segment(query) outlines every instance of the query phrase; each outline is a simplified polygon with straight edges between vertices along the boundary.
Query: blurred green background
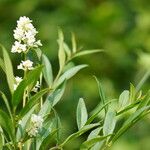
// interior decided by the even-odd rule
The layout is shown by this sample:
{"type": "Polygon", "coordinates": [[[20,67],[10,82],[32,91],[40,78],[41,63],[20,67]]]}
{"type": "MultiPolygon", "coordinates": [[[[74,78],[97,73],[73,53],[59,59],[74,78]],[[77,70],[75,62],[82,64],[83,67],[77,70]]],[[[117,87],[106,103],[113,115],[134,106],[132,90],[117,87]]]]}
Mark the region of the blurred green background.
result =
{"type": "MultiPolygon", "coordinates": [[[[43,45],[42,49],[44,53],[46,53],[51,60],[55,75],[58,69],[58,61],[57,56],[58,48],[56,40],[57,40],[57,30],[60,26],[64,32],[66,41],[71,47],[70,35],[71,31],[75,33],[79,48],[85,49],[102,48],[106,52],[83,57],[75,60],[75,64],[85,63],[89,64],[89,68],[83,70],[69,82],[64,99],[58,104],[57,109],[60,114],[60,118],[62,119],[62,126],[63,130],[62,137],[64,138],[78,128],[74,126],[75,122],[75,113],[77,104],[79,97],[86,98],[85,99],[89,113],[94,108],[99,101],[98,90],[94,79],[91,75],[96,75],[101,80],[108,98],[117,98],[120,92],[125,89],[128,89],[131,81],[135,86],[150,66],[150,0],[0,0],[0,41],[9,51],[14,41],[13,36],[13,30],[16,26],[16,20],[21,16],[27,16],[33,20],[33,23],[39,32],[38,37],[42,41],[43,45]]],[[[147,116],[144,120],[138,123],[117,142],[113,145],[112,150],[150,150],[150,116],[147,116]]],[[[66,149],[71,150],[78,149],[78,145],[82,142],[82,138],[67,146],[66,149]]],[[[15,70],[20,59],[18,54],[12,55],[15,70]]],[[[143,87],[145,93],[150,86],[150,80],[148,80],[143,87]]]]}

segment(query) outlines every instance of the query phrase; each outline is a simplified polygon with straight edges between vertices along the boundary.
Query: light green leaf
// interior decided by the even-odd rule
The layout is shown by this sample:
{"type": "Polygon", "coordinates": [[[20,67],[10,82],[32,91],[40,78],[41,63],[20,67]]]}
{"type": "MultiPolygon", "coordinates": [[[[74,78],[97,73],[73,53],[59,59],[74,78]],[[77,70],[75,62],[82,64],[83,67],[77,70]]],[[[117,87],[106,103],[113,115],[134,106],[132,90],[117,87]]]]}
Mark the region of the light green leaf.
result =
{"type": "Polygon", "coordinates": [[[14,107],[16,108],[21,101],[22,101],[24,92],[26,88],[27,87],[33,85],[33,83],[35,84],[40,76],[41,72],[43,68],[43,66],[40,66],[36,68],[35,69],[30,71],[27,75],[21,82],[18,86],[16,90],[15,90],[13,95],[12,98],[12,102],[14,107]]]}
{"type": "Polygon", "coordinates": [[[64,44],[64,38],[63,33],[60,29],[58,32],[58,39],[59,49],[58,54],[59,62],[60,70],[62,71],[65,64],[65,59],[66,55],[65,57],[64,44]]]}
{"type": "MultiPolygon", "coordinates": [[[[104,106],[106,102],[106,97],[103,89],[102,86],[98,80],[96,76],[94,76],[95,80],[96,80],[99,92],[99,95],[101,100],[103,104],[104,106]]],[[[105,109],[105,114],[107,112],[108,108],[107,107],[103,108],[105,109]]]]}
{"type": "Polygon", "coordinates": [[[74,76],[77,72],[86,67],[88,66],[84,64],[85,65],[80,65],[73,67],[68,70],[63,74],[62,74],[56,83],[55,87],[57,87],[66,80],[67,80],[74,76]]]}
{"type": "Polygon", "coordinates": [[[104,136],[108,135],[113,133],[116,123],[116,113],[112,110],[108,110],[106,114],[105,121],[104,119],[103,132],[104,136]]]}
{"type": "Polygon", "coordinates": [[[87,120],[88,116],[87,111],[83,98],[80,98],[78,103],[76,115],[77,121],[78,129],[82,128],[85,124],[87,120]]]}
{"type": "Polygon", "coordinates": [[[76,53],[77,49],[76,41],[74,33],[72,33],[72,52],[75,53],[76,53]]]}
{"type": "Polygon", "coordinates": [[[2,128],[0,126],[0,149],[2,150],[5,143],[5,140],[3,134],[4,134],[2,128]]]}
{"type": "Polygon", "coordinates": [[[32,107],[38,103],[39,103],[40,98],[46,93],[50,90],[49,89],[46,89],[42,90],[37,93],[29,99],[29,100],[23,109],[22,108],[19,114],[20,119],[21,118],[28,112],[29,112],[32,107]]]}
{"type": "Polygon", "coordinates": [[[53,79],[52,67],[51,64],[46,55],[43,54],[42,57],[42,62],[44,66],[43,71],[43,73],[45,80],[49,87],[52,85],[53,79]]]}
{"type": "Polygon", "coordinates": [[[150,101],[150,90],[149,90],[146,95],[144,99],[142,99],[140,104],[139,105],[137,109],[139,109],[143,107],[148,105],[150,101]]]}
{"type": "Polygon", "coordinates": [[[130,94],[129,99],[131,103],[135,100],[135,96],[136,92],[135,94],[135,88],[133,84],[131,82],[130,85],[130,94]]]}
{"type": "Polygon", "coordinates": [[[100,132],[102,128],[103,127],[99,127],[95,129],[89,134],[89,135],[87,139],[87,141],[92,139],[96,137],[96,135],[97,137],[100,132]]]}
{"type": "Polygon", "coordinates": [[[14,90],[14,77],[12,63],[8,53],[6,49],[1,45],[0,45],[2,49],[3,53],[4,63],[5,67],[5,71],[8,84],[9,88],[12,94],[14,90]]]}
{"type": "Polygon", "coordinates": [[[125,107],[129,104],[129,91],[128,90],[124,90],[119,97],[119,108],[121,109],[125,107]]]}
{"type": "Polygon", "coordinates": [[[77,53],[73,56],[73,58],[85,55],[93,54],[94,53],[103,52],[105,50],[98,49],[94,49],[92,50],[84,50],[77,53]]]}

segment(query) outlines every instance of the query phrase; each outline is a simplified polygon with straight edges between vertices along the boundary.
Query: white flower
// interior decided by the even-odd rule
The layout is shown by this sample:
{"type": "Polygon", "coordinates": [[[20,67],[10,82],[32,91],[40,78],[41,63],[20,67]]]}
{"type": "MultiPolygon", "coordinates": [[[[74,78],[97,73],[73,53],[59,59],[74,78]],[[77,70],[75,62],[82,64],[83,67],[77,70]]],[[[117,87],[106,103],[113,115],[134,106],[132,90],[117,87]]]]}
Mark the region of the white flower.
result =
{"type": "Polygon", "coordinates": [[[22,78],[17,76],[15,78],[14,90],[16,90],[16,89],[22,80],[22,78]]]}
{"type": "Polygon", "coordinates": [[[38,80],[35,86],[32,90],[32,91],[36,93],[38,90],[39,87],[40,89],[40,82],[38,80]]]}
{"type": "Polygon", "coordinates": [[[37,33],[38,33],[34,27],[31,22],[33,21],[31,20],[27,17],[23,16],[22,18],[21,16],[17,22],[17,26],[15,30],[14,29],[14,34],[13,34],[15,39],[17,40],[17,44],[15,41],[15,43],[12,47],[12,48],[11,52],[14,53],[18,52],[19,53],[24,52],[28,49],[32,47],[35,47],[42,46],[41,42],[39,41],[41,40],[37,40],[37,42],[35,37],[37,33]]]}
{"type": "Polygon", "coordinates": [[[39,131],[42,127],[43,121],[44,121],[42,117],[38,115],[34,114],[32,114],[31,117],[31,127],[30,128],[25,131],[27,131],[29,136],[31,137],[36,136],[39,131]]]}
{"type": "Polygon", "coordinates": [[[38,129],[34,127],[32,127],[28,130],[27,131],[29,136],[32,137],[37,135],[38,131],[38,129]]]}
{"type": "Polygon", "coordinates": [[[40,116],[35,114],[32,114],[31,118],[31,122],[33,125],[35,127],[39,129],[42,128],[43,120],[44,119],[40,116]]]}
{"type": "Polygon", "coordinates": [[[20,63],[21,64],[17,66],[17,69],[28,70],[32,70],[33,68],[33,62],[29,60],[25,60],[27,61],[23,61],[20,63]]]}
{"type": "Polygon", "coordinates": [[[16,53],[17,52],[18,53],[25,52],[27,49],[25,44],[21,44],[20,42],[16,41],[15,41],[14,45],[12,47],[11,51],[12,53],[16,53]]]}

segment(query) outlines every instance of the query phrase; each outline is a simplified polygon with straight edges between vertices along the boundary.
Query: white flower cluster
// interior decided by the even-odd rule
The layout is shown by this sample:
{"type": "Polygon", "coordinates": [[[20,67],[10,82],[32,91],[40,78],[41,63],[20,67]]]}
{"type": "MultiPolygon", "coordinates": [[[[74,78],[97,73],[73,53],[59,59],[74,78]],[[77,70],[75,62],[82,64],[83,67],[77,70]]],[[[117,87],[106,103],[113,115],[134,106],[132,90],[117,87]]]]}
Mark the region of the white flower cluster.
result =
{"type": "Polygon", "coordinates": [[[41,41],[39,40],[37,41],[35,37],[37,33],[38,33],[34,27],[31,22],[33,21],[31,20],[27,17],[23,16],[22,18],[21,16],[17,22],[17,26],[15,30],[14,31],[14,38],[18,41],[15,41],[14,45],[12,47],[11,52],[14,53],[19,53],[28,51],[30,48],[35,47],[42,46],[41,41]]]}
{"type": "Polygon", "coordinates": [[[36,136],[39,131],[42,127],[43,121],[44,121],[42,117],[38,115],[34,114],[32,114],[31,119],[31,128],[27,130],[29,136],[32,137],[36,136]]]}
{"type": "Polygon", "coordinates": [[[22,80],[22,77],[20,77],[16,76],[15,79],[14,90],[16,90],[16,89],[22,80]]]}
{"type": "MultiPolygon", "coordinates": [[[[11,52],[14,53],[20,53],[24,52],[24,53],[28,52],[29,49],[35,47],[42,46],[41,41],[36,39],[35,37],[38,32],[36,30],[32,24],[32,20],[31,20],[27,17],[23,16],[22,18],[21,16],[17,22],[17,26],[15,30],[14,31],[14,37],[16,41],[15,41],[13,46],[12,47],[11,52]]],[[[21,61],[21,62],[17,67],[17,69],[20,69],[25,71],[34,69],[33,64],[33,62],[31,60],[27,59],[28,60],[21,61]]],[[[17,87],[22,80],[22,78],[18,77],[15,78],[14,90],[16,90],[17,87]]],[[[35,86],[32,90],[33,92],[37,92],[39,87],[40,87],[39,81],[38,80],[35,86]]]]}
{"type": "Polygon", "coordinates": [[[20,63],[21,64],[17,66],[17,69],[28,70],[32,70],[33,68],[33,62],[29,60],[25,60],[27,61],[23,61],[20,63]]]}

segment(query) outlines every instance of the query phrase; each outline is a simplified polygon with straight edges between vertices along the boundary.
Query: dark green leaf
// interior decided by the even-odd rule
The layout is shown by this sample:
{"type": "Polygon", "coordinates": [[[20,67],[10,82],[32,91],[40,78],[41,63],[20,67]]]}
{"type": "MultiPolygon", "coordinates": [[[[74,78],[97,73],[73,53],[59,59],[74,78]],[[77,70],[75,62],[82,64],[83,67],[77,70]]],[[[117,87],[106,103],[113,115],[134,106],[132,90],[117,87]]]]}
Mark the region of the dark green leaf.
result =
{"type": "Polygon", "coordinates": [[[42,90],[37,93],[29,99],[29,100],[23,109],[21,109],[19,116],[21,118],[28,112],[29,112],[34,105],[37,104],[42,96],[49,91],[49,89],[46,89],[42,90]]]}
{"type": "Polygon", "coordinates": [[[30,71],[27,75],[21,82],[18,86],[16,90],[15,90],[13,95],[12,98],[12,102],[14,107],[16,108],[21,101],[22,101],[24,92],[28,86],[33,85],[33,83],[36,83],[41,73],[43,66],[40,66],[36,68],[35,69],[30,71]]]}
{"type": "Polygon", "coordinates": [[[3,129],[7,132],[10,138],[14,143],[15,140],[15,132],[12,120],[9,118],[9,117],[4,111],[0,110],[0,125],[2,128],[3,129]]]}

